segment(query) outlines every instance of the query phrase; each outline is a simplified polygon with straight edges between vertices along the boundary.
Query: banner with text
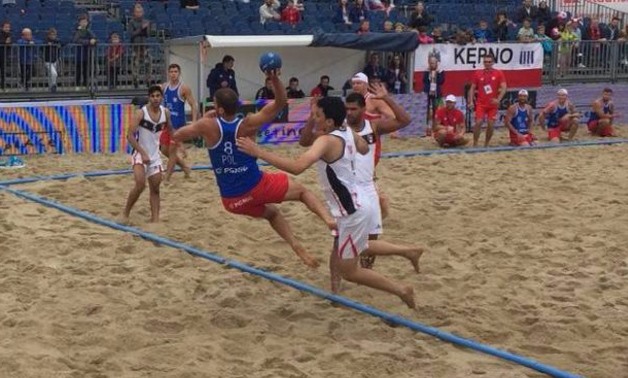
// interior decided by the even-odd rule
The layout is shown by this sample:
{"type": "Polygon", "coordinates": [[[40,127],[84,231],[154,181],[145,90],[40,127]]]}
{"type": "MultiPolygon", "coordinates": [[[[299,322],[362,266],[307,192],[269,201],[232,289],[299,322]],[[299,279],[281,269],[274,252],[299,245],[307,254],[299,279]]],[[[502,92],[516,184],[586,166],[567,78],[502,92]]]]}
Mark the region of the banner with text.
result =
{"type": "Polygon", "coordinates": [[[529,88],[541,86],[543,59],[543,50],[540,43],[487,43],[462,45],[452,44],[428,44],[420,45],[415,53],[414,82],[414,92],[423,92],[424,84],[424,75],[428,70],[430,60],[438,60],[438,67],[445,72],[445,79],[441,89],[443,95],[452,94],[459,96],[464,95],[465,85],[470,83],[472,76],[475,71],[483,68],[482,57],[488,53],[495,57],[495,68],[503,71],[509,88],[529,88]]]}

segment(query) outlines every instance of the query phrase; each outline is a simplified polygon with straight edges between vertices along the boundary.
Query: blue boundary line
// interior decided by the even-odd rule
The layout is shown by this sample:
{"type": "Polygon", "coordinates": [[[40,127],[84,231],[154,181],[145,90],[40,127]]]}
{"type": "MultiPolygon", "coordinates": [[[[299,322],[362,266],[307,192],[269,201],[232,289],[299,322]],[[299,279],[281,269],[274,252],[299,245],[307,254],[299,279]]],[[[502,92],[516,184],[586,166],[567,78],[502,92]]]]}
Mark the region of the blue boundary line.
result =
{"type": "MultiPolygon", "coordinates": [[[[427,150],[419,150],[388,153],[382,154],[382,158],[396,158],[422,156],[469,154],[500,152],[525,151],[564,148],[595,146],[622,144],[628,143],[628,139],[608,139],[606,140],[601,140],[581,141],[569,143],[557,144],[548,144],[526,147],[503,146],[484,148],[441,149],[427,150]]],[[[121,170],[108,170],[79,173],[73,173],[45,176],[35,176],[27,178],[13,179],[0,181],[0,186],[6,186],[31,183],[39,181],[50,180],[64,180],[75,177],[100,177],[105,176],[127,174],[133,172],[129,169],[123,169],[121,170]]],[[[200,165],[192,167],[192,170],[208,170],[212,168],[211,165],[200,165]]],[[[261,166],[268,166],[268,163],[260,163],[261,166]]]]}
{"type": "Polygon", "coordinates": [[[0,185],[0,190],[4,190],[21,198],[44,205],[97,224],[136,235],[148,240],[177,249],[181,250],[198,257],[217,263],[294,288],[348,307],[359,312],[380,318],[390,323],[401,325],[415,331],[430,335],[447,342],[466,347],[473,350],[500,358],[557,378],[580,378],[580,376],[540,363],[534,360],[511,353],[452,334],[402,317],[394,314],[388,313],[342,296],[333,294],[302,282],[256,268],[234,260],[228,260],[214,253],[207,252],[197,248],[132,227],[123,225],[30,193],[0,185]]]}

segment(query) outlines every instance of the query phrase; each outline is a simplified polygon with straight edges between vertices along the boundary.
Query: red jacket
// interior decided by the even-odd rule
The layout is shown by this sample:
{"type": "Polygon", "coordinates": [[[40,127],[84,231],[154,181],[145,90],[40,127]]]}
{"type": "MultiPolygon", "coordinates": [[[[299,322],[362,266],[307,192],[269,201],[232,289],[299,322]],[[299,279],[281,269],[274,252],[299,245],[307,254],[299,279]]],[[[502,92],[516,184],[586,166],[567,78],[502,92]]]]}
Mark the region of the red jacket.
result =
{"type": "Polygon", "coordinates": [[[299,22],[301,17],[300,18],[300,13],[298,9],[294,7],[286,7],[282,12],[281,17],[281,21],[293,25],[299,22]]]}

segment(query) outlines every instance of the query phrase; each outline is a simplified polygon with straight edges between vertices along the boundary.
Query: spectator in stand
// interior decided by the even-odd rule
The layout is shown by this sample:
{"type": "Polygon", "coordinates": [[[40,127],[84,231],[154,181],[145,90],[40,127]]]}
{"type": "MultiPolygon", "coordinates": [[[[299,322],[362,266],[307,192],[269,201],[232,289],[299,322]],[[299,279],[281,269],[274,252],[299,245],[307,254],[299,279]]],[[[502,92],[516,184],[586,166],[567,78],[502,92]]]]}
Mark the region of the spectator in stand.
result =
{"type": "Polygon", "coordinates": [[[560,27],[565,25],[567,21],[567,13],[561,10],[556,17],[550,20],[546,26],[546,33],[552,40],[556,41],[560,39],[560,27]]]}
{"type": "Polygon", "coordinates": [[[408,24],[412,29],[417,29],[421,26],[429,27],[433,21],[433,18],[428,14],[426,10],[423,2],[419,1],[415,6],[415,10],[411,13],[410,20],[408,24]]]}
{"type": "Polygon", "coordinates": [[[534,4],[533,6],[532,0],[523,0],[522,6],[517,9],[513,18],[513,21],[517,23],[522,23],[528,17],[531,21],[536,20],[538,15],[538,9],[534,4]]]}
{"type": "Polygon", "coordinates": [[[433,39],[433,43],[446,43],[446,39],[443,36],[442,32],[442,28],[440,26],[436,26],[432,29],[431,38],[433,39]]]}
{"type": "Polygon", "coordinates": [[[537,16],[536,20],[538,24],[541,24],[546,25],[552,18],[551,13],[551,9],[549,8],[546,0],[541,0],[539,3],[537,10],[537,16]]]}
{"type": "Polygon", "coordinates": [[[133,17],[129,23],[129,28],[131,36],[131,42],[133,45],[133,58],[132,63],[133,83],[135,88],[139,88],[139,76],[142,71],[144,71],[145,85],[150,85],[150,77],[152,73],[152,64],[149,50],[146,45],[146,42],[149,35],[150,26],[150,22],[144,18],[144,10],[141,4],[136,3],[133,9],[133,17]]]}
{"type": "Polygon", "coordinates": [[[357,34],[365,34],[370,32],[370,23],[367,19],[361,21],[359,27],[357,31],[357,34]]]}
{"type": "Polygon", "coordinates": [[[75,62],[75,84],[77,87],[82,86],[87,87],[89,74],[91,71],[90,63],[96,42],[96,38],[93,32],[89,28],[88,15],[81,15],[78,20],[78,26],[72,41],[76,45],[75,62]]]}
{"type": "Polygon", "coordinates": [[[348,3],[348,0],[338,0],[338,3],[333,20],[333,22],[340,24],[340,23],[350,25],[353,23],[351,19],[351,8],[348,3]]]}
{"type": "Polygon", "coordinates": [[[511,22],[507,18],[506,12],[500,11],[496,14],[496,18],[493,30],[496,41],[500,42],[509,41],[509,34],[508,27],[511,22]]]}
{"type": "Polygon", "coordinates": [[[476,43],[486,43],[495,41],[492,31],[488,27],[488,23],[484,20],[480,20],[478,28],[473,31],[473,37],[476,43]]]}
{"type": "Polygon", "coordinates": [[[259,7],[260,23],[264,24],[267,22],[281,21],[281,16],[279,12],[280,4],[279,0],[264,0],[263,4],[259,7]]]}
{"type": "Polygon", "coordinates": [[[393,21],[387,20],[384,22],[383,31],[385,33],[395,33],[393,21]]]}
{"type": "Polygon", "coordinates": [[[201,7],[200,6],[199,0],[181,0],[180,3],[180,8],[183,8],[193,10],[197,10],[201,7]]]}
{"type": "Polygon", "coordinates": [[[11,36],[11,25],[9,21],[4,21],[1,28],[0,33],[0,87],[3,91],[5,88],[5,84],[7,73],[6,71],[8,59],[10,55],[12,41],[11,36]]]}
{"type": "Polygon", "coordinates": [[[534,31],[531,26],[531,22],[532,22],[530,18],[524,18],[523,23],[522,27],[518,30],[517,37],[517,41],[527,43],[536,41],[535,40],[535,35],[534,31]]]}
{"type": "Polygon", "coordinates": [[[33,73],[32,69],[36,59],[36,49],[34,45],[38,43],[33,39],[32,30],[28,28],[23,28],[20,39],[18,39],[17,44],[19,45],[18,56],[20,67],[20,72],[21,84],[26,91],[30,90],[33,73]]]}
{"type": "Polygon", "coordinates": [[[537,28],[537,32],[535,35],[535,40],[541,43],[544,51],[544,57],[549,58],[553,49],[553,40],[549,37],[546,34],[545,26],[543,24],[539,24],[537,28]]]}
{"type": "Polygon", "coordinates": [[[585,65],[583,63],[583,59],[582,46],[580,42],[582,39],[582,30],[581,28],[582,24],[580,20],[581,19],[573,18],[570,22],[572,26],[574,34],[576,35],[576,41],[572,48],[572,61],[580,68],[585,68],[585,65]]]}
{"type": "Polygon", "coordinates": [[[329,85],[330,81],[330,80],[329,76],[325,75],[324,75],[320,77],[320,79],[319,84],[314,88],[312,90],[310,94],[311,97],[327,97],[330,90],[334,90],[334,88],[329,85]]]}
{"type": "Polygon", "coordinates": [[[364,2],[364,0],[355,0],[355,4],[350,9],[350,21],[353,23],[360,23],[365,20],[369,20],[369,12],[368,8],[364,2]]]}
{"type": "Polygon", "coordinates": [[[385,17],[388,19],[393,18],[391,19],[396,19],[397,15],[397,11],[395,6],[392,4],[391,0],[381,0],[382,5],[383,7],[382,11],[385,13],[385,17]]]}
{"type": "Polygon", "coordinates": [[[394,31],[397,33],[405,32],[406,30],[406,25],[400,22],[398,22],[395,24],[394,31]]]}
{"type": "MultiPolygon", "coordinates": [[[[423,91],[426,95],[427,101],[426,124],[433,126],[433,118],[435,110],[442,105],[442,86],[445,81],[445,73],[439,66],[439,61],[437,57],[433,56],[429,56],[428,61],[428,70],[424,73],[423,80],[423,91]]],[[[431,128],[427,128],[428,133],[431,133],[431,128]]]]}
{"type": "Polygon", "coordinates": [[[299,88],[299,82],[298,78],[294,77],[292,77],[289,81],[289,85],[286,89],[287,93],[287,98],[291,99],[295,99],[304,98],[305,96],[304,92],[299,88]]]}
{"type": "Polygon", "coordinates": [[[394,54],[391,59],[389,63],[388,71],[387,75],[385,75],[387,87],[390,92],[394,94],[405,94],[407,91],[407,72],[402,61],[402,56],[399,54],[394,54]]]}
{"type": "Polygon", "coordinates": [[[375,79],[385,82],[386,80],[386,70],[381,66],[380,61],[380,53],[372,53],[369,58],[369,62],[362,71],[367,77],[371,83],[375,79]]]}
{"type": "Polygon", "coordinates": [[[572,54],[572,50],[577,37],[573,30],[573,25],[570,21],[569,23],[560,25],[558,30],[559,32],[559,55],[558,57],[559,73],[564,74],[568,69],[571,65],[572,54]]]}
{"type": "Polygon", "coordinates": [[[621,32],[619,25],[620,19],[617,17],[613,17],[610,23],[607,27],[604,34],[604,38],[608,41],[615,41],[618,39],[621,32]]]}
{"type": "Polygon", "coordinates": [[[119,34],[114,32],[110,36],[109,42],[110,44],[107,49],[106,57],[108,70],[107,71],[108,77],[107,75],[108,86],[110,90],[116,88],[118,84],[118,77],[119,77],[122,64],[122,59],[124,55],[124,47],[121,43],[121,40],[119,34]]]}
{"type": "Polygon", "coordinates": [[[48,31],[43,50],[44,59],[44,63],[48,77],[49,90],[53,93],[57,91],[57,82],[58,74],[57,65],[61,47],[61,44],[58,39],[57,29],[51,27],[48,31]]]}
{"type": "Polygon", "coordinates": [[[300,12],[296,6],[294,0],[288,0],[287,5],[283,10],[281,14],[281,21],[290,25],[294,26],[301,21],[301,16],[300,12]]]}
{"type": "Polygon", "coordinates": [[[230,88],[239,94],[235,77],[235,73],[233,69],[235,61],[232,55],[225,55],[223,58],[221,63],[217,63],[213,69],[210,72],[207,78],[206,83],[209,90],[210,98],[213,99],[215,94],[218,89],[225,88],[230,88]]]}
{"type": "Polygon", "coordinates": [[[256,93],[255,98],[255,100],[259,100],[261,99],[266,100],[270,100],[275,99],[275,94],[273,88],[273,84],[271,79],[267,77],[265,81],[265,86],[260,88],[256,93]]]}
{"type": "Polygon", "coordinates": [[[384,10],[384,6],[383,1],[385,0],[365,0],[367,1],[367,5],[370,10],[379,11],[384,10]]]}
{"type": "Polygon", "coordinates": [[[434,42],[433,38],[429,35],[427,31],[427,27],[421,25],[418,29],[418,37],[417,37],[420,44],[430,44],[434,43],[434,42]]]}

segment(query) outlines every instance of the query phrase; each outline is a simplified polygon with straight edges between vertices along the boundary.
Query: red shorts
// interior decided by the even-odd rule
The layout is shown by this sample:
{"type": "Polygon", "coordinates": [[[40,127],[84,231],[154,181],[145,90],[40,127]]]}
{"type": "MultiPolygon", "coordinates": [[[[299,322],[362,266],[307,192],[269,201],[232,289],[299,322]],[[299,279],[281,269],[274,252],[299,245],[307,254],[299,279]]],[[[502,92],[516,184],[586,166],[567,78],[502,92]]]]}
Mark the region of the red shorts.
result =
{"type": "Polygon", "coordinates": [[[457,146],[458,144],[458,134],[452,131],[448,131],[443,135],[439,133],[438,137],[437,142],[441,147],[446,146],[457,146]]]}
{"type": "Polygon", "coordinates": [[[477,104],[475,110],[475,117],[476,121],[479,120],[483,120],[486,116],[488,120],[497,120],[498,108],[496,105],[491,105],[477,104]]]}
{"type": "Polygon", "coordinates": [[[548,138],[549,140],[553,139],[560,138],[562,132],[566,132],[570,130],[570,120],[568,119],[563,119],[559,121],[559,125],[555,127],[551,128],[548,127],[548,138]]]}
{"type": "Polygon", "coordinates": [[[517,134],[510,133],[510,144],[514,146],[520,146],[524,143],[529,143],[527,144],[531,145],[535,139],[533,135],[531,134],[526,134],[521,136],[515,135],[517,134]]]}
{"type": "Polygon", "coordinates": [[[589,132],[595,135],[602,137],[608,137],[613,136],[614,131],[612,126],[613,125],[609,124],[600,129],[598,128],[599,120],[592,120],[594,121],[589,121],[587,125],[588,127],[589,132]]]}
{"type": "Polygon", "coordinates": [[[257,185],[246,194],[236,197],[222,197],[223,207],[228,211],[235,214],[247,215],[253,217],[258,218],[262,217],[265,210],[265,205],[271,203],[282,203],[288,190],[289,182],[287,174],[283,173],[267,173],[263,172],[261,181],[257,185]]]}
{"type": "Polygon", "coordinates": [[[173,143],[173,142],[170,135],[168,131],[168,129],[163,129],[160,135],[160,146],[168,146],[173,143]]]}

